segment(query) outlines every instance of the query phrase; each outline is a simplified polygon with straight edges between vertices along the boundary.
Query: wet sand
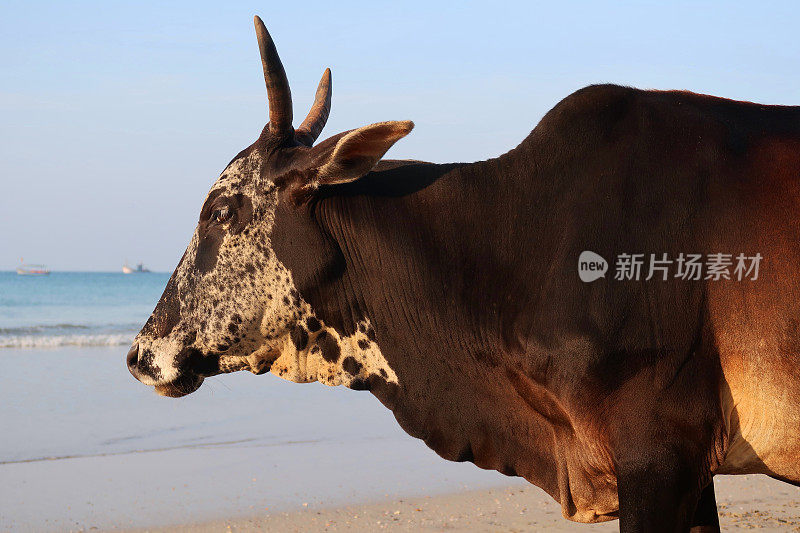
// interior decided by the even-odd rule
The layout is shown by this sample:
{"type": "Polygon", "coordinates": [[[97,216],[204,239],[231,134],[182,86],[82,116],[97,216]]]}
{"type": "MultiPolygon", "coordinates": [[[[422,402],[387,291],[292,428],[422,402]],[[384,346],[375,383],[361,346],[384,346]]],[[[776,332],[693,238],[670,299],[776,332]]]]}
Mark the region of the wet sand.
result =
{"type": "Polygon", "coordinates": [[[298,385],[273,376],[238,373],[209,379],[196,393],[180,399],[162,398],[130,377],[124,365],[124,349],[68,347],[49,350],[4,349],[0,364],[0,531],[50,532],[139,528],[250,516],[267,507],[273,512],[299,510],[304,502],[315,508],[330,508],[360,502],[508,486],[513,480],[496,472],[484,471],[470,464],[443,461],[422,442],[403,433],[390,412],[368,393],[316,384],[298,385]],[[47,387],[30,387],[46,368],[47,387]]]}
{"type": "MultiPolygon", "coordinates": [[[[185,531],[369,531],[392,528],[401,531],[459,529],[463,531],[564,531],[617,530],[616,521],[594,526],[571,523],[561,518],[560,507],[543,492],[521,480],[478,469],[473,464],[447,462],[401,430],[390,412],[368,393],[318,385],[294,385],[269,375],[236,374],[210,379],[198,392],[179,400],[159,397],[130,377],[124,367],[124,350],[115,347],[90,349],[3,350],[0,367],[0,531],[118,531],[122,530],[185,531]],[[28,386],[44,369],[48,372],[47,387],[28,386]]],[[[729,528],[762,527],[782,532],[800,528],[800,489],[760,476],[718,478],[717,491],[723,523],[729,528]]]]}
{"type": "MultiPolygon", "coordinates": [[[[463,492],[445,495],[396,499],[331,508],[319,507],[306,503],[301,511],[272,513],[266,508],[248,518],[223,520],[194,524],[172,525],[140,531],[163,532],[248,532],[265,531],[288,532],[345,531],[349,533],[365,533],[378,530],[409,531],[467,531],[471,532],[500,531],[516,532],[527,531],[618,531],[618,521],[596,524],[578,524],[561,518],[560,507],[542,491],[532,486],[513,487],[463,492]]],[[[762,531],[800,531],[800,489],[762,476],[723,476],[715,480],[722,530],[758,529],[762,531]]]]}

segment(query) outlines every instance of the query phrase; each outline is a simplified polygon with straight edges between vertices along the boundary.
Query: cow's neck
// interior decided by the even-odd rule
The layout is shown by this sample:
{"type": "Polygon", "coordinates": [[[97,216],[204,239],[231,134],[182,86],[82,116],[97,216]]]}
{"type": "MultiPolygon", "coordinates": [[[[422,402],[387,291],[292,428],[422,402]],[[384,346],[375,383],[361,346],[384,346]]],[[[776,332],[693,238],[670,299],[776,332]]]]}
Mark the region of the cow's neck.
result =
{"type": "MultiPolygon", "coordinates": [[[[407,366],[412,373],[437,366],[465,365],[479,357],[489,361],[498,353],[517,349],[521,340],[516,327],[520,306],[525,306],[539,284],[538,270],[546,267],[546,261],[539,261],[546,250],[531,248],[531,238],[538,230],[523,213],[529,212],[532,205],[540,204],[543,212],[545,194],[530,188],[537,180],[521,173],[536,167],[524,145],[499,158],[472,164],[440,165],[392,161],[353,185],[339,188],[319,204],[315,217],[341,250],[346,267],[343,276],[310,296],[312,305],[326,321],[347,336],[355,331],[359,320],[369,318],[377,333],[377,342],[391,366],[407,366]]],[[[402,369],[397,376],[403,386],[402,369]]]]}
{"type": "MultiPolygon", "coordinates": [[[[330,195],[318,201],[309,220],[317,226],[304,234],[319,239],[320,257],[340,257],[322,276],[309,255],[293,257],[286,245],[282,259],[293,272],[301,294],[325,324],[346,338],[358,334],[358,323],[368,319],[374,330],[377,353],[387,366],[388,381],[373,373],[355,382],[360,388],[367,388],[390,409],[404,429],[450,460],[470,460],[479,466],[526,477],[558,498],[560,461],[553,456],[553,447],[539,440],[552,438],[553,425],[568,418],[556,397],[534,380],[547,364],[547,358],[532,359],[530,337],[538,319],[535,311],[552,258],[558,253],[561,236],[552,228],[553,184],[534,175],[541,166],[529,144],[525,144],[497,159],[473,164],[438,165],[408,162],[388,162],[361,180],[330,190],[330,195]]],[[[298,236],[305,219],[297,217],[291,226],[298,236]]],[[[282,216],[294,216],[287,208],[282,216]]]]}
{"type": "Polygon", "coordinates": [[[535,269],[546,268],[546,261],[539,261],[545,249],[532,249],[530,235],[538,232],[525,214],[535,204],[545,205],[540,191],[531,190],[531,177],[520,175],[520,169],[533,168],[524,145],[498,158],[471,164],[437,164],[389,161],[361,181],[335,191],[320,203],[316,218],[341,250],[346,268],[343,276],[320,292],[312,306],[322,312],[325,320],[347,335],[354,333],[359,319],[368,318],[379,333],[404,335],[404,350],[424,354],[445,354],[463,348],[484,350],[517,342],[503,326],[512,323],[516,309],[509,306],[506,296],[513,294],[517,305],[522,294],[534,294],[529,288],[537,284],[535,269]]]}

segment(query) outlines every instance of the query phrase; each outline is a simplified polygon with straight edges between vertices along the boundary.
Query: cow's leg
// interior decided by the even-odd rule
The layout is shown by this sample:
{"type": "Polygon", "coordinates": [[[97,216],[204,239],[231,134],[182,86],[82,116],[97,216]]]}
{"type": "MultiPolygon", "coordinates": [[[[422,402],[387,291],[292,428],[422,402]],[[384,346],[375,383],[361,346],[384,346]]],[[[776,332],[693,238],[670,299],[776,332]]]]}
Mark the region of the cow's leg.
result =
{"type": "MultiPolygon", "coordinates": [[[[701,338],[688,353],[658,351],[653,353],[636,354],[638,361],[647,360],[650,366],[622,384],[616,392],[607,412],[609,444],[617,474],[620,524],[621,532],[688,532],[695,523],[695,516],[708,522],[714,506],[713,488],[705,489],[712,480],[712,473],[719,463],[725,429],[720,416],[721,411],[719,388],[721,373],[718,359],[711,348],[707,350],[701,338]]],[[[638,363],[631,353],[623,357],[627,365],[638,363]]]]}
{"type": "Polygon", "coordinates": [[[719,520],[715,496],[713,480],[703,489],[691,523],[691,533],[716,533],[720,532],[719,520]]]}
{"type": "Polygon", "coordinates": [[[647,532],[685,532],[689,530],[695,510],[698,506],[701,492],[692,468],[688,467],[686,458],[676,451],[668,448],[654,449],[651,442],[649,446],[643,445],[617,457],[618,490],[620,525],[620,533],[647,532]]]}

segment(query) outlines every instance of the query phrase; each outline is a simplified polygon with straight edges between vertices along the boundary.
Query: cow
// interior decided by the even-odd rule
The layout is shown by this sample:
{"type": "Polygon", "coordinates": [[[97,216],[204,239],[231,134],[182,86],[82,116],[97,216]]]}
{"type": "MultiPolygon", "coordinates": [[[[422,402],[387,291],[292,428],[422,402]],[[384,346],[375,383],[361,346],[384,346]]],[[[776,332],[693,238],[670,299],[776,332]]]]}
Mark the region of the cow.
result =
{"type": "Polygon", "coordinates": [[[564,517],[581,523],[619,519],[620,531],[718,531],[714,475],[760,473],[794,484],[800,483],[800,190],[800,107],[761,105],[681,91],[648,91],[613,85],[591,85],[568,96],[546,114],[519,146],[496,158],[472,163],[435,164],[423,161],[382,159],[392,145],[413,131],[411,121],[386,121],[339,133],[315,145],[331,109],[331,74],[326,69],[307,118],[294,130],[289,84],[274,43],[259,17],[254,18],[268,96],[269,121],[256,141],[231,160],[209,192],[187,249],[126,358],[130,373],[161,395],[179,397],[195,391],[211,375],[244,370],[301,383],[318,382],[369,391],[393,412],[401,427],[449,461],[465,461],[530,481],[559,501],[564,517]],[[764,258],[757,279],[663,276],[635,279],[604,274],[603,261],[626,254],[681,257],[685,254],[741,253],[764,258]],[[578,257],[591,250],[593,282],[578,278],[578,257]]]}

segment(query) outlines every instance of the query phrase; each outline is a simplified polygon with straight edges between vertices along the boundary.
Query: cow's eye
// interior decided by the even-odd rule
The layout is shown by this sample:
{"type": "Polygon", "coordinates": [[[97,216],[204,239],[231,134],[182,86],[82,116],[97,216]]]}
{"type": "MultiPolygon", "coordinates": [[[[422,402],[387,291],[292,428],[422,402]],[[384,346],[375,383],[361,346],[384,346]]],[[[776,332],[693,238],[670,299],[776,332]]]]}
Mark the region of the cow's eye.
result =
{"type": "Polygon", "coordinates": [[[229,207],[223,207],[213,211],[211,218],[213,222],[219,223],[223,223],[229,220],[231,216],[231,211],[229,207]]]}

